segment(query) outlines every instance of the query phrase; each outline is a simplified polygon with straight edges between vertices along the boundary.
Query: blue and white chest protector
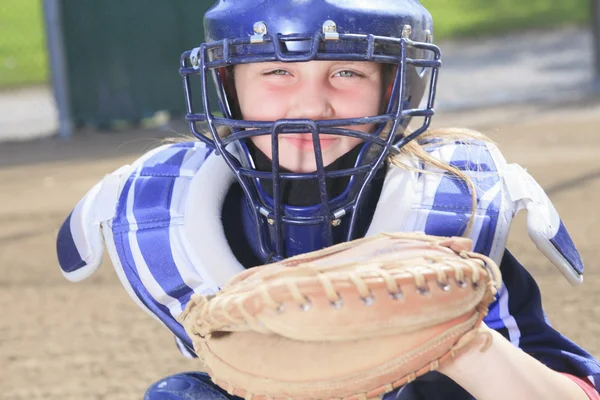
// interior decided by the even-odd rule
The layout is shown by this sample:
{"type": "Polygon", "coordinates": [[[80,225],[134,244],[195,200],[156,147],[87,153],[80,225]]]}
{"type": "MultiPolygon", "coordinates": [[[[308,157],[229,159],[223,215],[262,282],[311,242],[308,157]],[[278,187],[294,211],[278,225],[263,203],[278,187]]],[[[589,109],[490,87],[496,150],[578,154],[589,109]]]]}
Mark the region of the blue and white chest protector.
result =
{"type": "MultiPolygon", "coordinates": [[[[221,157],[215,155],[200,142],[163,146],[145,155],[130,166],[126,166],[108,175],[79,202],[60,230],[57,245],[58,255],[63,274],[72,282],[88,278],[100,265],[105,244],[118,276],[133,300],[143,309],[163,323],[190,349],[191,343],[177,319],[193,293],[208,294],[216,292],[235,274],[245,269],[234,256],[227,242],[221,221],[221,210],[224,199],[235,178],[221,157]]],[[[582,282],[583,266],[579,255],[556,211],[544,191],[522,167],[507,163],[495,145],[486,143],[466,144],[453,142],[428,149],[432,156],[463,171],[471,178],[477,190],[477,206],[474,224],[468,235],[474,242],[474,250],[489,256],[500,264],[504,251],[511,222],[516,213],[524,208],[528,211],[527,224],[529,235],[538,248],[563,274],[573,285],[582,282]]],[[[471,194],[466,184],[452,175],[407,158],[399,160],[409,168],[389,167],[380,198],[367,235],[396,231],[419,231],[442,236],[463,235],[468,224],[472,206],[471,194]]],[[[505,306],[507,291],[503,288],[490,308],[490,316],[502,322],[510,333],[511,317],[505,306]]]]}

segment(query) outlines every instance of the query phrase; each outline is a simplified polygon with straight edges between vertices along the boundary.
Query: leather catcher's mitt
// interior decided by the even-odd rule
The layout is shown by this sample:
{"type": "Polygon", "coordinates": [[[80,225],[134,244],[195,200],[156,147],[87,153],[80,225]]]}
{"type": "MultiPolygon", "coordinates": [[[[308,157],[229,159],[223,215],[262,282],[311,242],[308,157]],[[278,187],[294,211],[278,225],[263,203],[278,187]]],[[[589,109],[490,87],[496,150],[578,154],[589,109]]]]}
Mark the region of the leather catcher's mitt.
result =
{"type": "Polygon", "coordinates": [[[179,320],[192,340],[196,351],[214,382],[232,394],[248,399],[359,399],[372,398],[405,384],[438,367],[473,340],[501,281],[499,269],[491,259],[471,251],[471,239],[414,234],[384,234],[340,244],[323,250],[294,257],[278,263],[248,269],[235,277],[215,296],[193,295],[179,320]]]}

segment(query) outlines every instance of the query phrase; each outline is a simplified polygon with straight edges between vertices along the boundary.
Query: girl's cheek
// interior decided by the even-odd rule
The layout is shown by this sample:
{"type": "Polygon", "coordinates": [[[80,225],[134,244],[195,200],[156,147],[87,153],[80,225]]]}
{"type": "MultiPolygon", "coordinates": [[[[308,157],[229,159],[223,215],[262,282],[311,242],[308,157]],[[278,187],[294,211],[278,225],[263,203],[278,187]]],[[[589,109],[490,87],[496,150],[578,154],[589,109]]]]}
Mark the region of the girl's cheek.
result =
{"type": "Polygon", "coordinates": [[[249,99],[242,109],[242,113],[253,119],[270,120],[276,120],[285,117],[285,100],[280,96],[269,93],[264,93],[258,94],[249,99]]]}
{"type": "Polygon", "coordinates": [[[361,117],[370,116],[378,114],[380,99],[378,93],[366,92],[361,92],[357,93],[354,93],[339,97],[337,101],[338,106],[336,108],[339,116],[350,117],[361,117]]]}
{"type": "Polygon", "coordinates": [[[242,108],[242,113],[245,119],[254,120],[275,120],[280,118],[281,111],[277,109],[277,104],[270,101],[264,101],[259,99],[255,99],[255,101],[242,108]]]}

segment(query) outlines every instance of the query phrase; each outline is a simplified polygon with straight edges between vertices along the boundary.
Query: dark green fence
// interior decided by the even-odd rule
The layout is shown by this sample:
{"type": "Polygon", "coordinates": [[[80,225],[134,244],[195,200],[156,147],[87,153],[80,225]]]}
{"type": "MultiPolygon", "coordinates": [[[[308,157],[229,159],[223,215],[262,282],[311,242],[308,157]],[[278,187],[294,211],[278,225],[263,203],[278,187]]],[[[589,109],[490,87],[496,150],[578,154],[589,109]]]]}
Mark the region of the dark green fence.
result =
{"type": "Polygon", "coordinates": [[[202,14],[213,4],[214,0],[130,0],[123,2],[100,0],[55,0],[60,2],[58,7],[63,40],[66,79],[70,117],[74,126],[90,125],[99,128],[109,128],[116,122],[124,121],[134,124],[161,111],[167,111],[173,116],[181,115],[185,112],[182,81],[178,73],[179,59],[182,52],[197,46],[203,42],[202,14]]]}

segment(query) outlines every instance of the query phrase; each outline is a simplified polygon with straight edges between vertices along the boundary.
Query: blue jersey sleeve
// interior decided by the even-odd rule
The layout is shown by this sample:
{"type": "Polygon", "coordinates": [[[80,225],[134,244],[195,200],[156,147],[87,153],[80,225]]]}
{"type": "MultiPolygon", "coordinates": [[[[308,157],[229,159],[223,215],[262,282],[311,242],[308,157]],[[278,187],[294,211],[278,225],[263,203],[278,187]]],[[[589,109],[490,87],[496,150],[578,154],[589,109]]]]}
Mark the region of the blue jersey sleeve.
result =
{"type": "Polygon", "coordinates": [[[582,377],[600,377],[600,363],[589,353],[554,329],[550,324],[542,308],[541,294],[538,286],[531,274],[522,266],[510,252],[506,251],[501,264],[504,287],[499,291],[496,301],[491,304],[488,316],[483,320],[487,325],[503,334],[508,340],[555,371],[563,372],[582,377]]]}

